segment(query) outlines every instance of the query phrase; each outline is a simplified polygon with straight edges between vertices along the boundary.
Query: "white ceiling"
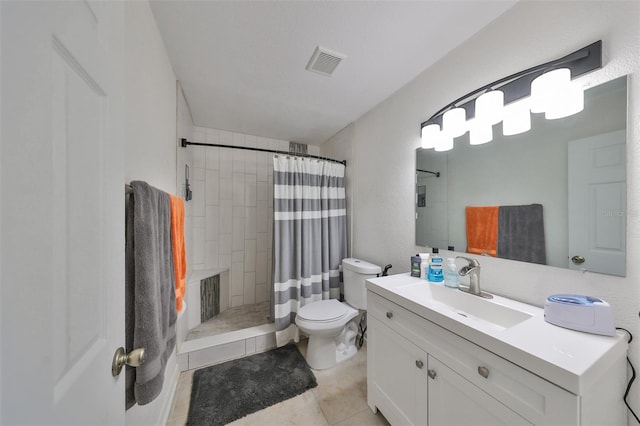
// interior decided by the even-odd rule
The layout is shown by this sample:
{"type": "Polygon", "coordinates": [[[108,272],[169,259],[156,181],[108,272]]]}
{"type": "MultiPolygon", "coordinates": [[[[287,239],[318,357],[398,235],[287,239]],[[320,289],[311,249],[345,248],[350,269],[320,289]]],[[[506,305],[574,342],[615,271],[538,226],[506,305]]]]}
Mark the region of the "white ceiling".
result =
{"type": "Polygon", "coordinates": [[[195,125],[285,140],[314,144],[322,143],[382,101],[515,4],[516,0],[484,1],[215,1],[154,0],[151,5],[176,75],[181,84],[190,107],[195,125]],[[330,77],[307,71],[306,66],[317,45],[347,55],[330,77]]]}

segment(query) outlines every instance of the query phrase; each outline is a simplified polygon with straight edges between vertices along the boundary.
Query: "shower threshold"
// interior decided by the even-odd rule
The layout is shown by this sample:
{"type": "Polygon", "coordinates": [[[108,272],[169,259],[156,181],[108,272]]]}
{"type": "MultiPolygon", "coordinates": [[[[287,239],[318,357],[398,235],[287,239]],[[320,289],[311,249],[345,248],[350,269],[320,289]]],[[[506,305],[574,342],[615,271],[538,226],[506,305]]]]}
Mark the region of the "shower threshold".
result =
{"type": "Polygon", "coordinates": [[[209,336],[214,336],[245,329],[249,329],[258,326],[265,325],[270,323],[270,305],[268,301],[256,304],[246,305],[230,308],[219,314],[215,317],[196,326],[187,333],[186,341],[194,340],[209,336]]]}

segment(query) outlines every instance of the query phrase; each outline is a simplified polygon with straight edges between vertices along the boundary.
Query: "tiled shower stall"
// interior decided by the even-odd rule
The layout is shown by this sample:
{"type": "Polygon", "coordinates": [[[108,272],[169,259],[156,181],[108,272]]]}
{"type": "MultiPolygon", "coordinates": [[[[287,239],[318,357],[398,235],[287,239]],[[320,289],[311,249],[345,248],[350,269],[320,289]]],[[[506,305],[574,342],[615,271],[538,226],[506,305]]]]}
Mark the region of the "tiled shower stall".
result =
{"type": "MultiPolygon", "coordinates": [[[[189,146],[192,153],[192,164],[189,175],[193,196],[190,208],[192,228],[192,250],[190,270],[229,270],[229,307],[249,305],[270,301],[272,292],[273,168],[272,153],[216,147],[189,146]]],[[[194,127],[192,142],[262,148],[281,151],[289,151],[289,142],[214,129],[194,127]]],[[[308,154],[319,155],[319,146],[308,146],[308,154]]]]}

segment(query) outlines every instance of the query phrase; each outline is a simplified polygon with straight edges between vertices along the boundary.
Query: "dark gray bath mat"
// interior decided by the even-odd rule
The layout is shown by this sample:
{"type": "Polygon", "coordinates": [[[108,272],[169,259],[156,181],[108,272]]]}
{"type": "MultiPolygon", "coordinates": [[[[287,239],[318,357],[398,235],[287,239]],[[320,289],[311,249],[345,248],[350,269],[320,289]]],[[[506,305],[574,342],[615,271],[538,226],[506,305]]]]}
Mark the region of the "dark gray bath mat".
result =
{"type": "Polygon", "coordinates": [[[194,372],[187,426],[223,425],[277,403],[289,399],[317,386],[316,379],[296,345],[291,344],[274,350],[200,369],[194,372]]]}

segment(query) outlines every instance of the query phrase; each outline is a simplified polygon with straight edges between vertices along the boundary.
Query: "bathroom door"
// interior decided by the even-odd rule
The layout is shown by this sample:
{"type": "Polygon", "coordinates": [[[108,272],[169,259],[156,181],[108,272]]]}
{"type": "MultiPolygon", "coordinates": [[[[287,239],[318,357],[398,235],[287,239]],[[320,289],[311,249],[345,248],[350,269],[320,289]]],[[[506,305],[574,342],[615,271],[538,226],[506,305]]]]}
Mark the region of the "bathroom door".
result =
{"type": "Polygon", "coordinates": [[[122,2],[82,1],[4,1],[0,1],[1,41],[2,134],[0,152],[1,209],[0,213],[1,257],[0,315],[1,333],[0,373],[1,377],[0,424],[124,424],[124,375],[114,378],[111,373],[111,363],[116,347],[124,345],[124,205],[123,126],[124,17],[122,2]]]}
{"type": "Polygon", "coordinates": [[[568,264],[569,268],[622,276],[626,274],[626,137],[624,131],[618,131],[569,142],[568,192],[569,204],[569,245],[568,264]]]}

